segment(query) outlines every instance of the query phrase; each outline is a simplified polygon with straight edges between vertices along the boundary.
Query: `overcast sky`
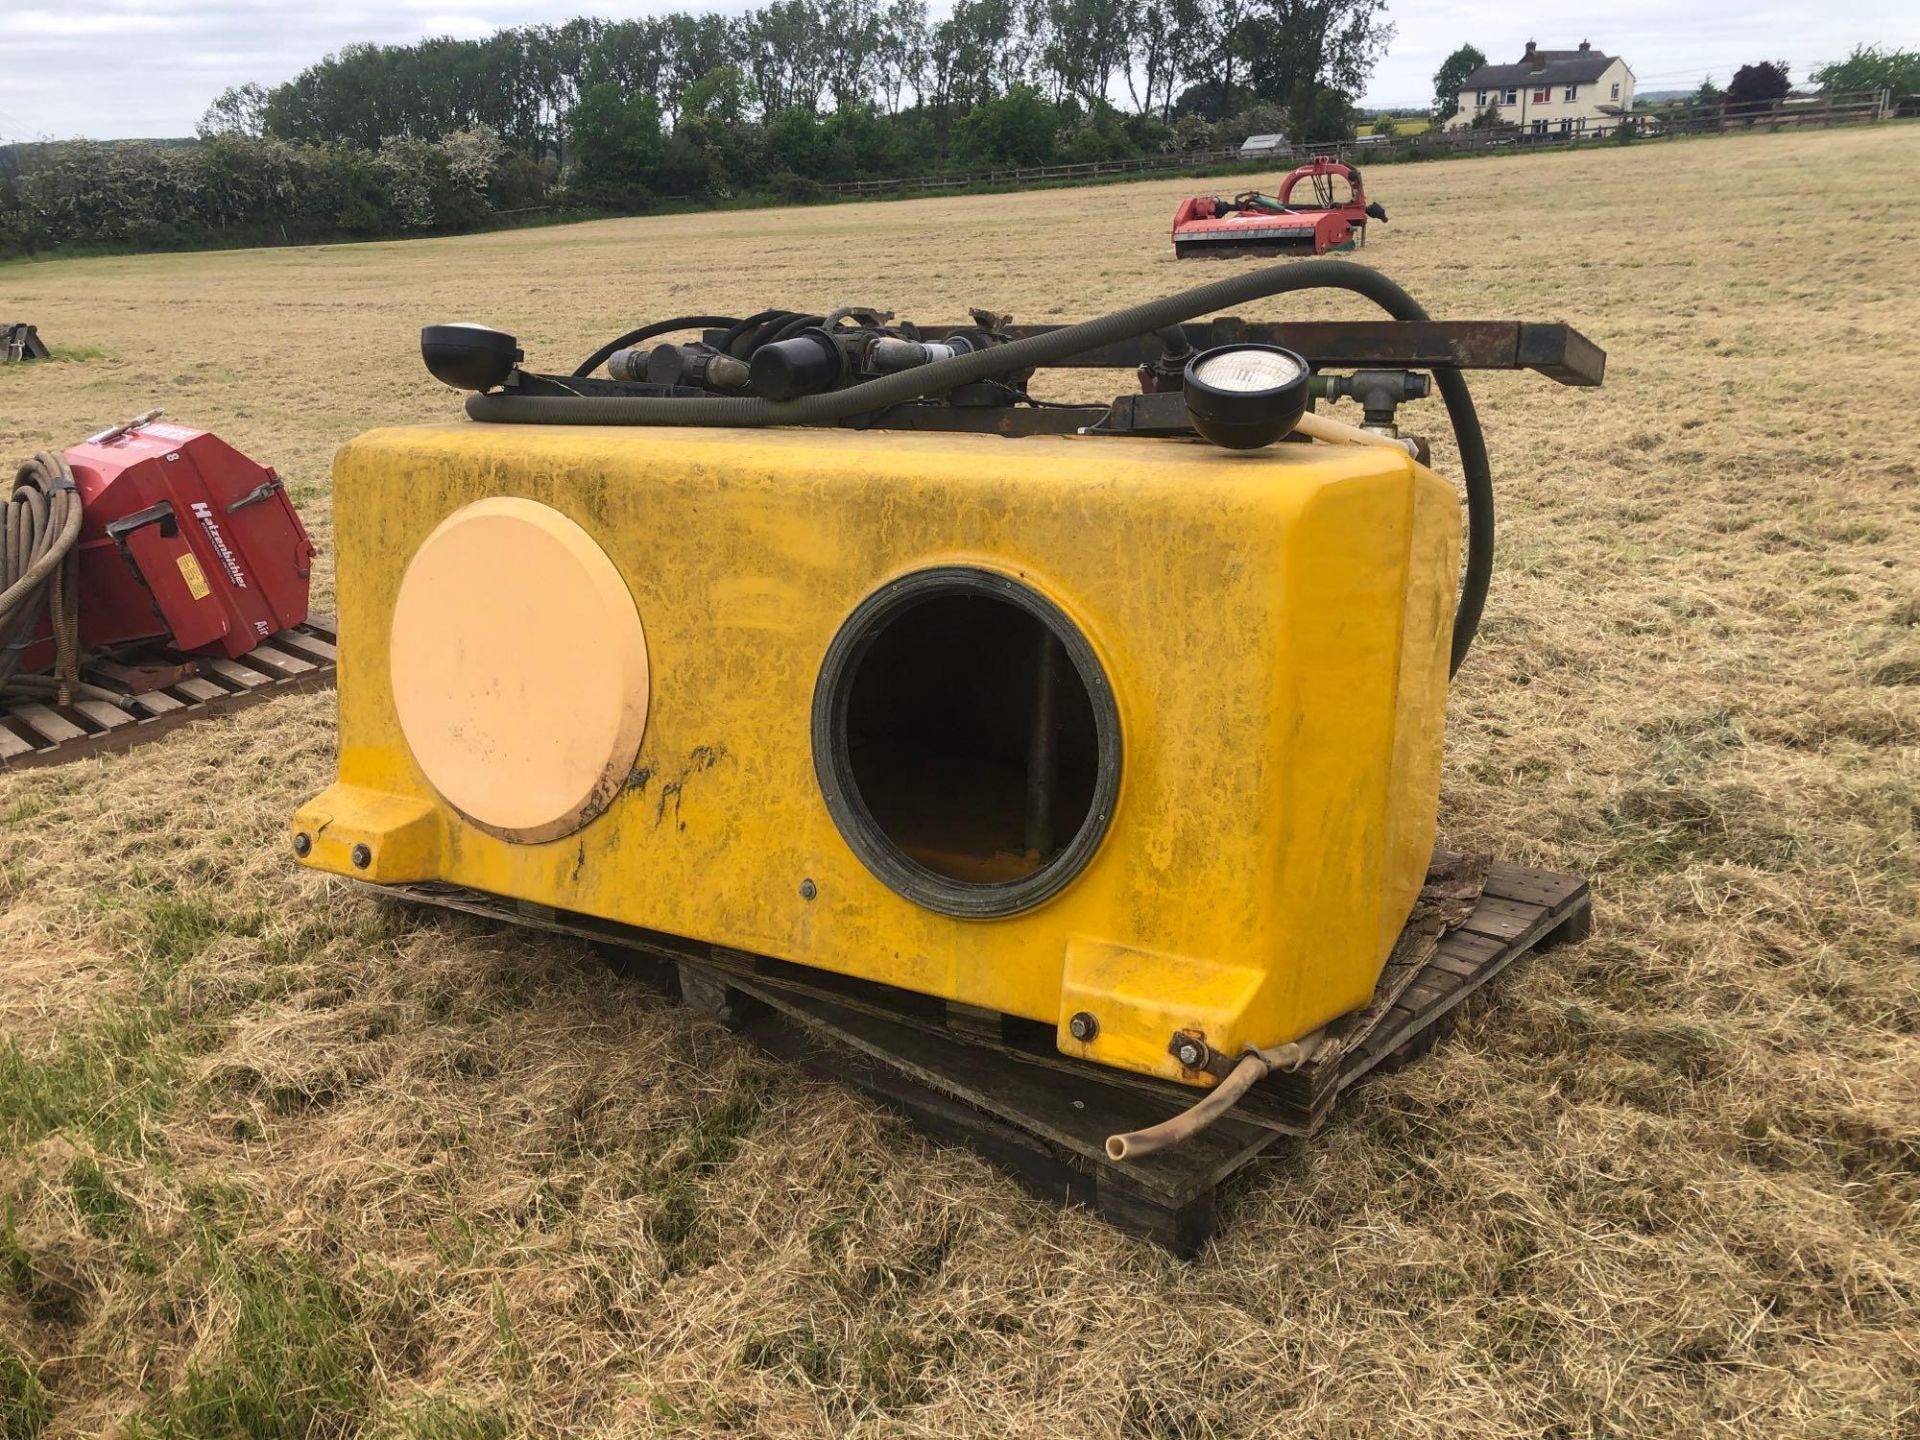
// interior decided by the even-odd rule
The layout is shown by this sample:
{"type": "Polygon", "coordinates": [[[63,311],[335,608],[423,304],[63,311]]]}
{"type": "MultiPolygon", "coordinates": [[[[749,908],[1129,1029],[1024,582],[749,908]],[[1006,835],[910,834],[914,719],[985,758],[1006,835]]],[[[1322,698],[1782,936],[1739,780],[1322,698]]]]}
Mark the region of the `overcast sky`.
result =
{"type": "MultiPolygon", "coordinates": [[[[501,27],[592,14],[619,18],[699,6],[697,0],[602,4],[587,0],[115,0],[0,0],[0,139],[189,136],[210,100],[226,86],[251,80],[272,86],[342,45],[356,41],[402,43],[433,34],[475,38],[501,27]]],[[[1857,42],[1920,47],[1920,0],[1796,0],[1607,0],[1603,3],[1523,7],[1491,0],[1388,0],[1397,34],[1363,98],[1371,105],[1422,104],[1431,96],[1431,75],[1448,52],[1469,41],[1497,60],[1517,59],[1530,37],[1546,48],[1571,48],[1583,39],[1629,60],[1642,90],[1690,87],[1708,72],[1723,83],[1735,65],[1763,59],[1787,59],[1797,82],[1817,63],[1843,56],[1857,42]]]]}

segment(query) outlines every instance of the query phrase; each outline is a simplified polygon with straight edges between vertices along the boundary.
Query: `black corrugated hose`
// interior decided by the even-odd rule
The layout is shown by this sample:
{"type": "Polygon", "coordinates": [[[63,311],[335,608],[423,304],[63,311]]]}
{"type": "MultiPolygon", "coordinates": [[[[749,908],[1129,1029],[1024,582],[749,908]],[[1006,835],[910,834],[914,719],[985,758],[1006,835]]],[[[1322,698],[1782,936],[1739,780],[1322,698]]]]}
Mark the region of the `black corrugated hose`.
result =
{"type": "Polygon", "coordinates": [[[44,611],[50,614],[56,653],[53,678],[59,704],[67,704],[78,685],[78,542],[82,518],[82,501],[64,456],[42,451],[19,467],[9,501],[0,508],[0,692],[8,688],[44,611]]]}
{"type": "MultiPolygon", "coordinates": [[[[1090,321],[888,375],[846,388],[783,402],[731,397],[532,396],[496,393],[470,395],[465,408],[473,420],[509,423],[739,427],[830,424],[1001,374],[1058,363],[1077,354],[1240,304],[1302,290],[1341,289],[1369,298],[1398,321],[1426,321],[1429,315],[1403,288],[1375,270],[1346,261],[1313,258],[1236,275],[1090,321]]],[[[1476,633],[1490,580],[1494,534],[1492,482],[1483,434],[1465,378],[1453,367],[1436,367],[1433,372],[1449,417],[1460,455],[1467,500],[1467,554],[1452,640],[1451,665],[1456,672],[1476,633]]]]}

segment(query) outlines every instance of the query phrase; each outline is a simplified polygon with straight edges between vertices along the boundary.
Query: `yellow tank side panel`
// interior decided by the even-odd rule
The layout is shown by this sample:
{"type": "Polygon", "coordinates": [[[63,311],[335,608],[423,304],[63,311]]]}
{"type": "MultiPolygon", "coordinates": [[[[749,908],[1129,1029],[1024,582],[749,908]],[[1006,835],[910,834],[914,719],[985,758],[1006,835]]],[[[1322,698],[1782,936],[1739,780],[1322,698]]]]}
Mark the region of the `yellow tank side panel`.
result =
{"type": "Polygon", "coordinates": [[[1425,470],[1417,472],[1412,500],[1413,510],[1396,708],[1398,714],[1390,789],[1395,799],[1389,810],[1379,951],[1389,952],[1420,890],[1434,845],[1441,777],[1453,621],[1456,606],[1460,543],[1459,502],[1451,485],[1425,470]]]}
{"type": "Polygon", "coordinates": [[[1384,448],[1285,445],[1244,455],[1186,442],[793,431],[748,432],[455,425],[375,432],[347,445],[335,464],[341,782],[302,809],[292,828],[313,838],[306,864],[383,883],[434,879],[880,981],[1061,1026],[1061,1049],[1105,1064],[1181,1078],[1166,1047],[1174,1029],[1197,1029],[1226,1052],[1293,1039],[1365,1000],[1423,875],[1432,841],[1459,511],[1445,482],[1384,448]],[[836,830],[814,773],[809,716],[821,657],[850,612],[886,580],[943,564],[980,567],[1019,579],[1057,604],[1085,635],[1113,686],[1124,747],[1119,795],[1105,840],[1083,872],[1045,904],[1000,920],[956,920],[903,900],[869,871],[836,830]],[[562,512],[595,539],[625,580],[645,631],[651,694],[637,760],[618,797],[576,834],[524,844],[479,830],[438,798],[414,761],[394,713],[388,633],[401,578],[417,546],[455,509],[494,495],[523,497],[562,512]],[[1097,1006],[1101,1033],[1087,1046],[1066,1037],[1067,1016],[1097,1006]]]}

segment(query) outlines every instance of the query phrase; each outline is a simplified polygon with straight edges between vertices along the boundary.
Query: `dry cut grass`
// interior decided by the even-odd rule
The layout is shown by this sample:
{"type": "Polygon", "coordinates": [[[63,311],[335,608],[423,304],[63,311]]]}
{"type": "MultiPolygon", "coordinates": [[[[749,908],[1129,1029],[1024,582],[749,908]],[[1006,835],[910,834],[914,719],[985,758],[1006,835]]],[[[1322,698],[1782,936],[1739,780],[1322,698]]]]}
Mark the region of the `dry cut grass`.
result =
{"type": "MultiPolygon", "coordinates": [[[[1245,1179],[1222,1240],[1190,1266],[1026,1198],[994,1172],[617,981],[574,945],[376,905],[290,867],[282,819],[330,775],[330,699],[297,698],[122,756],[0,783],[0,1437],[814,1435],[1889,1437],[1920,1434],[1920,1001],[1916,953],[1920,331],[1920,153],[1909,127],[1383,169],[1376,184],[1395,217],[1365,254],[1448,317],[1568,318],[1610,349],[1608,387],[1572,393],[1527,376],[1482,384],[1504,507],[1498,578],[1482,643],[1456,687],[1443,821],[1450,842],[1593,875],[1600,923],[1592,941],[1522,966],[1434,1056],[1358,1094],[1322,1138],[1245,1179]]],[[[561,363],[638,318],[767,302],[866,301],[930,319],[988,303],[1032,320],[1081,317],[1213,276],[1168,260],[1163,231],[1182,184],[664,220],[397,245],[39,264],[0,269],[0,306],[91,358],[0,373],[0,453],[60,443],[158,402],[280,466],[324,543],[327,456],[364,425],[453,413],[414,358],[416,325],[465,315],[515,326],[534,358],[561,363]]]]}

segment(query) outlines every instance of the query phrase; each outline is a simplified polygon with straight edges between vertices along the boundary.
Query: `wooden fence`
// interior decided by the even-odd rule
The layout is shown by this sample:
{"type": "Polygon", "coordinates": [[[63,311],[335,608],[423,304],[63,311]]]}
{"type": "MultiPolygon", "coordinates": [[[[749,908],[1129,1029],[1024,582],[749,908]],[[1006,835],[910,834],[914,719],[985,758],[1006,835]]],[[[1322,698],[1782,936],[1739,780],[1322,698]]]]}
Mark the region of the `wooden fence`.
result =
{"type": "Polygon", "coordinates": [[[1243,162],[1270,164],[1275,157],[1285,161],[1293,152],[1281,150],[1258,156],[1243,157],[1237,146],[1212,149],[1164,153],[1140,157],[1086,163],[1015,167],[895,179],[866,179],[824,183],[822,188],[833,194],[862,195],[944,191],[977,187],[1014,186],[1096,178],[1106,176],[1217,168],[1243,162]]]}
{"type": "Polygon", "coordinates": [[[1887,90],[1742,104],[1724,100],[1702,105],[1654,109],[1629,114],[1640,135],[1715,133],[1878,122],[1896,115],[1896,98],[1887,90]]]}
{"type": "Polygon", "coordinates": [[[838,196],[880,196],[1079,182],[1113,176],[1202,172],[1244,165],[1267,170],[1290,168],[1315,155],[1329,155],[1358,164],[1490,151],[1584,148],[1603,143],[1622,143],[1618,130],[1626,127],[1634,140],[1877,122],[1907,112],[1913,97],[1895,97],[1885,90],[1744,105],[1723,101],[1700,105],[1651,108],[1606,118],[1590,130],[1521,131],[1511,128],[1429,130],[1417,136],[1328,144],[1248,155],[1233,146],[1086,163],[1003,168],[913,177],[826,182],[821,189],[838,196]]]}

